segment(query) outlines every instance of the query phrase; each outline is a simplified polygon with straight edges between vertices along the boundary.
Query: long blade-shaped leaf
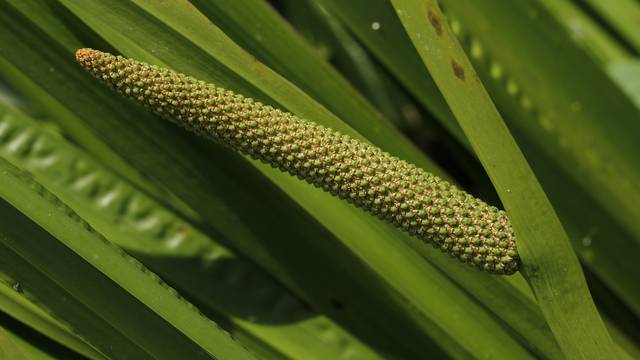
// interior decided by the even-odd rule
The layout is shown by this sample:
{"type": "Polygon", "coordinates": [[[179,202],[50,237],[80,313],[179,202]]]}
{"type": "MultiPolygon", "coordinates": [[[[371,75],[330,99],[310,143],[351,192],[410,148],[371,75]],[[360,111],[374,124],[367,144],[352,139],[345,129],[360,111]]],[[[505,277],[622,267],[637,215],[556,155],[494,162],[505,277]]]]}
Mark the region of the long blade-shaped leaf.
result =
{"type": "MultiPolygon", "coordinates": [[[[381,114],[336,71],[311,48],[301,38],[275,11],[265,0],[252,0],[246,1],[225,0],[221,1],[192,1],[199,9],[236,42],[265,64],[299,87],[361,133],[372,142],[375,138],[382,147],[381,138],[393,139],[407,149],[408,154],[411,147],[402,136],[387,119],[382,119],[381,114]]],[[[394,150],[400,156],[404,156],[398,150],[394,150]]]]}
{"type": "MultiPolygon", "coordinates": [[[[457,35],[465,45],[476,68],[524,150],[551,199],[583,260],[639,314],[640,310],[640,290],[631,281],[639,272],[634,255],[640,247],[638,235],[632,230],[638,223],[634,214],[620,209],[633,203],[629,199],[638,195],[638,191],[625,191],[621,189],[635,186],[622,174],[638,167],[633,151],[610,155],[595,146],[576,144],[589,138],[597,140],[598,147],[625,139],[626,144],[631,144],[636,125],[631,122],[639,113],[611,80],[606,78],[605,68],[591,61],[582,43],[573,39],[548,13],[549,9],[533,3],[526,5],[508,1],[496,8],[492,2],[480,0],[461,6],[458,2],[445,0],[450,20],[456,24],[457,35]],[[613,158],[629,167],[623,171],[611,173],[604,184],[585,186],[584,179],[593,177],[587,174],[579,177],[577,168],[585,166],[590,173],[602,174],[599,158],[613,158]],[[628,205],[622,205],[611,197],[606,197],[606,205],[602,206],[604,188],[628,197],[628,205]],[[559,63],[544,54],[555,53],[567,60],[559,63]],[[594,96],[591,88],[607,89],[602,96],[594,96]],[[606,123],[608,129],[605,133],[596,129],[606,123]],[[602,121],[610,117],[616,121],[602,121]],[[509,32],[498,30],[509,27],[509,32]]],[[[614,166],[607,161],[606,166],[614,166]]]]}
{"type": "Polygon", "coordinates": [[[605,19],[610,26],[615,29],[616,32],[621,35],[626,42],[635,50],[636,54],[640,53],[640,34],[638,31],[638,24],[640,17],[640,5],[637,1],[631,0],[611,0],[607,1],[601,0],[583,0],[586,4],[598,13],[601,17],[605,19]]]}
{"type": "Polygon", "coordinates": [[[19,338],[5,329],[0,325],[0,358],[5,359],[26,360],[28,359],[27,354],[34,355],[28,349],[21,347],[21,342],[19,342],[19,338]]]}
{"type": "MultiPolygon", "coordinates": [[[[614,217],[627,217],[631,222],[633,217],[624,212],[608,213],[591,197],[599,188],[587,191],[569,177],[557,166],[558,156],[547,156],[544,147],[555,139],[544,136],[532,137],[519,127],[514,126],[518,140],[543,184],[569,233],[576,249],[591,270],[599,274],[637,312],[639,301],[640,289],[633,284],[634,274],[640,271],[635,265],[638,244],[630,241],[634,236],[623,229],[614,217]]],[[[521,37],[508,46],[496,47],[494,39],[518,31],[537,42],[540,38],[539,33],[553,24],[543,19],[540,10],[525,8],[515,12],[513,8],[503,9],[516,3],[509,2],[497,7],[492,3],[488,3],[485,11],[464,11],[465,17],[453,17],[454,31],[460,38],[485,81],[492,96],[498,103],[502,112],[510,115],[510,125],[516,122],[531,127],[539,127],[538,119],[529,119],[532,115],[537,116],[542,108],[530,107],[529,92],[523,91],[514,73],[504,71],[504,54],[523,54],[530,49],[531,41],[521,37]],[[513,24],[503,26],[512,30],[507,32],[499,30],[492,19],[485,22],[469,22],[467,17],[471,18],[485,15],[494,17],[503,15],[513,24]],[[540,31],[532,32],[520,25],[524,21],[530,21],[530,26],[540,27],[540,31]],[[485,37],[479,36],[478,29],[493,31],[485,37]],[[523,46],[524,51],[513,52],[509,49],[515,46],[523,46]]],[[[403,32],[399,21],[380,21],[380,31],[370,31],[370,22],[387,18],[381,16],[390,5],[384,1],[371,0],[362,5],[356,0],[347,2],[326,0],[326,4],[332,8],[372,50],[382,47],[388,50],[380,56],[392,53],[401,44],[380,41],[381,38],[399,37],[394,33],[403,32]]],[[[577,45],[613,61],[621,57],[620,50],[605,43],[605,39],[574,13],[569,13],[567,18],[562,18],[577,45]]],[[[616,62],[617,76],[632,86],[633,80],[632,64],[625,66],[616,62]]],[[[396,73],[406,71],[414,61],[398,61],[387,63],[396,73]]],[[[520,66],[530,63],[541,54],[546,54],[545,50],[529,53],[512,66],[520,66]]],[[[570,10],[570,4],[558,1],[544,2],[548,7],[570,10]]],[[[467,10],[481,2],[466,3],[452,2],[448,8],[451,13],[458,5],[467,10]]],[[[556,88],[572,82],[557,81],[556,88]]],[[[419,57],[415,54],[404,54],[404,58],[419,57]]],[[[519,73],[532,72],[524,66],[519,73]]],[[[555,50],[565,52],[565,44],[555,50]]],[[[592,73],[594,69],[584,69],[585,73],[592,73]]],[[[562,32],[558,29],[553,32],[554,36],[562,32]]],[[[580,88],[587,88],[591,86],[586,83],[580,88]]],[[[607,103],[603,102],[601,106],[606,109],[607,103]]],[[[541,41],[548,45],[552,41],[541,41]]],[[[506,314],[502,310],[497,314],[506,314]]]]}
{"type": "Polygon", "coordinates": [[[2,255],[2,270],[20,282],[27,293],[33,294],[43,303],[72,311],[64,298],[52,298],[44,294],[54,288],[67,293],[67,297],[79,301],[78,306],[98,311],[106,323],[113,327],[112,332],[124,335],[123,340],[131,345],[121,354],[108,328],[95,328],[93,324],[83,322],[81,317],[64,317],[70,323],[104,353],[120,357],[129,355],[138,358],[157,357],[161,358],[186,356],[194,358],[251,359],[249,353],[213,323],[197,312],[193,306],[181,299],[155,276],[96,233],[73,212],[38,184],[2,159],[0,163],[0,196],[4,199],[0,205],[3,218],[11,222],[14,227],[1,227],[2,255]],[[148,336],[149,329],[153,329],[154,337],[148,336]],[[45,227],[48,233],[39,227],[45,227]]]}
{"type": "Polygon", "coordinates": [[[612,357],[617,351],[603,324],[592,301],[576,256],[566,235],[552,207],[524,157],[509,132],[441,12],[436,1],[424,0],[393,0],[394,7],[420,55],[494,183],[514,225],[523,259],[523,269],[549,324],[566,356],[583,358],[598,357],[612,357]]]}
{"type": "Polygon", "coordinates": [[[610,36],[591,18],[576,4],[570,1],[538,0],[566,29],[569,33],[573,34],[573,38],[576,45],[583,47],[595,60],[604,64],[620,61],[630,56],[622,45],[618,43],[610,36]]]}
{"type": "MultiPolygon", "coordinates": [[[[0,332],[4,331],[10,339],[21,351],[27,357],[24,359],[36,359],[49,360],[56,359],[83,360],[92,359],[96,357],[87,357],[76,352],[55,341],[48,337],[14,318],[10,315],[0,312],[0,332]]],[[[5,357],[2,355],[3,345],[0,343],[0,358],[10,360],[16,359],[15,355],[5,357]]],[[[100,355],[99,359],[106,359],[106,357],[100,355]]]]}
{"type": "Polygon", "coordinates": [[[402,27],[394,13],[389,1],[377,1],[361,0],[344,1],[340,0],[317,0],[334,15],[340,18],[343,22],[394,75],[425,107],[435,114],[438,120],[464,145],[468,145],[467,140],[429,74],[421,65],[420,59],[415,53],[410,45],[410,40],[404,32],[394,30],[402,27]],[[378,23],[380,27],[379,31],[372,31],[372,23],[378,23]]]}
{"type": "MultiPolygon", "coordinates": [[[[155,186],[103,142],[97,136],[88,125],[74,118],[76,115],[62,104],[50,100],[50,95],[35,84],[10,62],[0,56],[0,67],[3,71],[4,80],[15,84],[19,82],[22,94],[28,94],[33,98],[39,99],[40,104],[31,103],[32,107],[44,106],[48,113],[55,116],[68,132],[75,136],[75,141],[85,148],[98,155],[101,160],[109,167],[116,170],[131,181],[141,187],[146,191],[159,197],[166,199],[169,195],[160,188],[155,186]]],[[[32,1],[12,1],[12,4],[33,15],[38,22],[49,30],[56,41],[63,43],[74,48],[80,46],[80,42],[69,29],[64,27],[64,19],[47,15],[53,11],[50,7],[62,7],[51,3],[32,1]]],[[[0,12],[10,14],[6,4],[0,4],[0,12]]],[[[4,45],[2,50],[9,50],[9,45],[5,43],[0,43],[4,45]]],[[[55,66],[50,66],[47,71],[56,72],[55,66]]]]}
{"type": "Polygon", "coordinates": [[[640,132],[640,124],[636,120],[640,110],[608,75],[603,67],[593,61],[572,39],[559,23],[549,15],[548,10],[536,2],[504,2],[497,12],[494,1],[481,0],[466,4],[444,0],[451,18],[456,20],[459,28],[466,29],[466,39],[474,38],[476,45],[492,73],[492,81],[510,87],[511,99],[509,103],[503,102],[501,108],[509,109],[510,124],[524,130],[530,141],[536,143],[549,159],[554,159],[565,174],[597,200],[599,206],[605,209],[640,240],[640,208],[636,205],[640,199],[640,164],[635,156],[636,134],[640,132]],[[563,58],[562,63],[545,54],[555,53],[563,58]],[[601,89],[594,93],[593,88],[601,89]],[[513,29],[508,32],[501,29],[513,29]]]}
{"type": "Polygon", "coordinates": [[[108,239],[136,257],[166,281],[170,281],[184,294],[199,305],[199,309],[227,322],[232,333],[241,339],[248,337],[255,338],[250,345],[263,343],[253,351],[257,352],[262,348],[271,348],[282,357],[311,359],[316,358],[339,358],[345,350],[353,358],[374,359],[376,355],[326,318],[308,310],[292,295],[276,282],[246,260],[239,257],[179,217],[101,166],[63,139],[51,134],[20,112],[0,104],[0,137],[12,133],[12,139],[0,146],[0,154],[17,167],[25,169],[108,239]],[[42,161],[41,153],[46,153],[48,161],[42,161]],[[329,338],[325,337],[326,332],[333,335],[329,338]]]}
{"type": "Polygon", "coordinates": [[[19,321],[55,341],[91,359],[106,359],[106,357],[95,350],[80,339],[69,329],[39,308],[20,293],[20,287],[19,283],[14,283],[11,287],[4,283],[0,283],[0,310],[10,315],[19,321]]]}

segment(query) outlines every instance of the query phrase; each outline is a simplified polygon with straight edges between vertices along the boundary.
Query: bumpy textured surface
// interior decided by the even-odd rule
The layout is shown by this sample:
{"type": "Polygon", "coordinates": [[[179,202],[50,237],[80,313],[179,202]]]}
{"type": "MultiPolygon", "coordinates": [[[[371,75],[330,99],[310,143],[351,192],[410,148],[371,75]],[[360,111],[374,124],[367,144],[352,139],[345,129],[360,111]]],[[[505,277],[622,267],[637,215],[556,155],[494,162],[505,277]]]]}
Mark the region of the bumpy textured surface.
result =
{"type": "Polygon", "coordinates": [[[500,274],[512,274],[517,271],[519,261],[513,232],[506,214],[433,175],[415,166],[390,155],[375,147],[324,127],[182,74],[133,60],[90,49],[80,49],[76,55],[78,62],[97,78],[103,80],[120,93],[141,103],[163,117],[177,123],[194,132],[222,143],[302,179],[356,205],[412,234],[460,260],[485,271],[500,274]]]}

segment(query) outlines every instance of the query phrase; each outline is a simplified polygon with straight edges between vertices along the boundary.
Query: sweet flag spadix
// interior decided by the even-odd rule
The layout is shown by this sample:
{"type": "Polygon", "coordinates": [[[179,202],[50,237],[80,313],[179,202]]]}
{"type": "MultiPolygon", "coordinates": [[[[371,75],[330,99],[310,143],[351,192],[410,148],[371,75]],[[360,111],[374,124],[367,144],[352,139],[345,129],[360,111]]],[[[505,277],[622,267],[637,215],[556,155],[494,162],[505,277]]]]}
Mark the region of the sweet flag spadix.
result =
{"type": "Polygon", "coordinates": [[[214,140],[297,177],[353,204],[389,222],[462,261],[487,272],[501,274],[512,274],[517,271],[519,262],[514,233],[505,212],[487,204],[449,183],[405,161],[399,159],[371,145],[299,117],[188,76],[155,66],[91,49],[79,49],[76,54],[77,61],[94,76],[110,85],[115,90],[149,108],[156,113],[198,134],[214,140]]]}

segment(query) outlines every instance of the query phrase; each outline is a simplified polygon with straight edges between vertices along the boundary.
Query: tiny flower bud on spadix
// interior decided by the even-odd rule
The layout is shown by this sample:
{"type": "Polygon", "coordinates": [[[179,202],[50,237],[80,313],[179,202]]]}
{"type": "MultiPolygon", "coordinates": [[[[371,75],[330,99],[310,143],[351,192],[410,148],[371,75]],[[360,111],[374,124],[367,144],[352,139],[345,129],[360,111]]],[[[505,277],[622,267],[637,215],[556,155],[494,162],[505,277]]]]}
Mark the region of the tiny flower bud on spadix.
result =
{"type": "Polygon", "coordinates": [[[76,55],[77,60],[84,68],[122,94],[135,100],[162,116],[199,134],[224,144],[240,152],[287,172],[354,204],[412,234],[464,262],[491,273],[512,274],[517,271],[519,262],[513,231],[505,212],[491,206],[437,177],[415,166],[390,155],[378,148],[314,123],[190,77],[170,70],[90,49],[79,49],[76,55]]]}

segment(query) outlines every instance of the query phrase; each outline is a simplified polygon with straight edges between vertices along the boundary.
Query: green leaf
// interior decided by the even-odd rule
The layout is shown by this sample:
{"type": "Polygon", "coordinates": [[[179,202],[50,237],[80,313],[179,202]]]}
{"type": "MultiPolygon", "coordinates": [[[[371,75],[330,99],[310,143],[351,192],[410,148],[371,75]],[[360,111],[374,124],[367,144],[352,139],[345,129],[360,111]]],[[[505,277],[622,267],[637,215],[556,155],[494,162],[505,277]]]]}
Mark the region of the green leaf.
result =
{"type": "Polygon", "coordinates": [[[281,358],[326,358],[339,359],[343,352],[348,352],[352,358],[374,359],[378,356],[327,318],[305,308],[303,304],[279,284],[248,261],[238,256],[181,218],[100,165],[63,139],[50,133],[20,112],[0,104],[0,137],[11,134],[0,147],[0,155],[16,166],[32,173],[37,180],[69,206],[99,232],[142,262],[196,304],[200,310],[226,324],[234,336],[240,339],[252,338],[253,353],[265,348],[271,349],[281,358]],[[47,154],[44,162],[41,153],[47,154]]]}
{"type": "Polygon", "coordinates": [[[414,104],[400,86],[385,71],[340,21],[327,11],[319,2],[284,1],[283,12],[297,31],[313,49],[317,56],[327,60],[349,82],[405,134],[413,139],[417,135],[423,135],[422,131],[418,134],[411,131],[417,124],[417,111],[414,104]]]}
{"type": "Polygon", "coordinates": [[[522,129],[524,134],[543,151],[547,157],[554,160],[565,174],[597,200],[598,204],[612,215],[640,240],[640,209],[636,205],[640,199],[636,185],[640,180],[640,164],[634,155],[637,134],[640,130],[640,125],[636,120],[640,111],[599,65],[590,59],[583,49],[579,48],[558,22],[549,15],[548,10],[536,3],[504,3],[497,12],[492,1],[480,0],[464,6],[445,0],[450,18],[457,23],[465,42],[473,43],[482,50],[484,67],[491,73],[491,81],[510,88],[510,101],[501,101],[500,107],[508,111],[510,126],[522,129]],[[562,63],[544,54],[553,51],[563,58],[562,63]],[[514,29],[508,33],[498,30],[503,28],[514,29]],[[616,118],[614,124],[602,120],[616,118]]]}
{"type": "MultiPolygon", "coordinates": [[[[99,139],[95,133],[85,124],[78,120],[72,110],[52,99],[50,94],[42,89],[7,59],[0,56],[0,67],[6,80],[20,87],[22,93],[38,100],[36,104],[43,108],[51,115],[56,117],[64,129],[74,136],[77,142],[83,147],[98,155],[101,160],[111,168],[116,170],[125,176],[131,181],[157,196],[166,198],[168,194],[159,188],[155,187],[135,169],[99,139]]],[[[54,8],[62,6],[38,0],[26,2],[10,0],[13,5],[19,7],[21,11],[27,12],[33,16],[33,20],[38,22],[42,26],[46,26],[47,31],[58,41],[72,48],[77,48],[81,43],[65,25],[63,19],[56,17],[50,16],[54,8]]],[[[11,14],[13,10],[6,4],[0,4],[4,14],[11,14]]],[[[3,41],[3,50],[11,51],[7,42],[3,41]]],[[[50,64],[46,71],[55,72],[56,68],[50,64]]]]}
{"type": "MultiPolygon", "coordinates": [[[[531,94],[540,88],[536,85],[529,86],[526,92],[521,88],[520,76],[531,73],[529,64],[547,52],[544,47],[552,41],[540,41],[540,34],[553,25],[540,19],[544,11],[519,6],[517,11],[512,3],[505,3],[498,7],[491,3],[475,2],[471,4],[453,2],[448,10],[453,14],[457,33],[484,81],[491,95],[497,102],[501,111],[508,115],[507,120],[562,220],[583,262],[602,277],[638,313],[640,289],[633,285],[634,273],[640,271],[634,264],[637,242],[629,241],[638,236],[622,228],[619,219],[624,217],[627,224],[637,224],[630,212],[602,209],[600,202],[594,200],[593,195],[601,191],[601,186],[586,188],[575,181],[576,175],[562,169],[575,166],[575,159],[561,165],[556,152],[550,153],[548,149],[557,145],[556,139],[542,134],[531,136],[538,133],[542,123],[538,117],[541,111],[554,116],[558,122],[565,122],[565,118],[560,118],[554,105],[544,104],[531,108],[531,94]],[[499,47],[495,40],[518,31],[519,38],[508,39],[512,42],[499,47]],[[496,22],[493,18],[499,16],[511,22],[500,26],[484,26],[496,22]],[[508,62],[511,70],[506,74],[506,62],[511,58],[510,54],[522,54],[521,59],[508,62]],[[529,27],[519,26],[524,21],[528,21],[530,27],[539,27],[538,31],[529,31],[529,27]],[[540,42],[540,47],[533,52],[530,45],[540,42]],[[472,20],[479,17],[486,17],[484,21],[472,20]],[[456,7],[461,7],[465,12],[456,12],[456,7]],[[467,11],[471,7],[477,7],[478,11],[467,11]],[[475,29],[487,32],[486,37],[475,29]],[[499,29],[511,28],[508,32],[499,29]],[[575,195],[566,197],[567,192],[575,195]]],[[[611,62],[609,73],[624,88],[629,96],[636,94],[635,87],[637,76],[634,62],[624,60],[624,51],[614,44],[572,5],[563,1],[543,1],[543,5],[558,14],[558,19],[572,35],[573,46],[581,46],[593,56],[611,62]]],[[[395,19],[386,20],[385,10],[389,5],[382,1],[369,1],[365,3],[324,0],[372,50],[386,45],[387,51],[378,53],[380,57],[396,53],[401,46],[398,42],[385,42],[382,38],[400,38],[401,24],[395,19]],[[371,31],[368,25],[374,21],[380,21],[381,31],[371,31]]],[[[387,62],[398,78],[401,71],[408,72],[416,62],[406,60],[417,55],[403,52],[403,61],[387,62]]],[[[540,95],[547,96],[575,80],[562,80],[545,90],[540,90],[540,95]]],[[[577,89],[589,89],[593,86],[585,80],[577,89]]],[[[581,74],[602,71],[590,68],[575,72],[581,74]]],[[[556,52],[565,53],[568,44],[556,47],[556,52]]],[[[610,101],[601,101],[602,111],[609,108],[610,101]]],[[[549,76],[550,81],[570,72],[562,69],[559,76],[549,76]]],[[[580,113],[576,113],[576,124],[584,121],[580,113]]],[[[571,131],[567,131],[561,138],[577,136],[571,131]]],[[[552,120],[545,118],[544,126],[550,126],[552,120]]],[[[562,30],[550,32],[555,38],[562,30]]],[[[611,176],[624,182],[624,176],[611,176]]],[[[595,132],[590,137],[602,138],[595,132]]],[[[578,146],[574,153],[583,153],[578,146]]],[[[540,70],[538,74],[545,74],[549,71],[540,70]]],[[[632,118],[631,113],[620,117],[632,118]]],[[[613,204],[607,199],[607,205],[613,204]]]]}
{"type": "Polygon", "coordinates": [[[624,93],[631,98],[636,108],[640,108],[640,61],[636,58],[631,58],[611,63],[607,68],[607,71],[610,76],[619,86],[624,93]]]}
{"type": "MultiPolygon", "coordinates": [[[[26,359],[58,359],[81,360],[91,359],[97,357],[86,357],[66,347],[62,344],[57,342],[14,318],[10,315],[0,312],[0,333],[4,333],[21,351],[26,357],[26,359]]],[[[0,339],[0,359],[14,360],[14,356],[3,357],[1,341],[0,339]]],[[[107,359],[99,354],[99,359],[107,359]]],[[[94,355],[98,353],[94,350],[92,350],[94,355]]]]}
{"type": "MultiPolygon", "coordinates": [[[[639,164],[633,155],[633,134],[640,131],[632,120],[638,116],[638,110],[606,73],[607,68],[594,62],[586,49],[549,14],[551,7],[534,4],[503,3],[499,10],[489,1],[480,0],[464,6],[445,0],[449,17],[478,72],[508,123],[548,194],[583,261],[621,295],[637,314],[640,304],[640,290],[630,282],[638,270],[634,252],[640,245],[633,199],[640,194],[631,180],[640,170],[639,164]],[[546,55],[551,47],[565,61],[559,62],[546,55]],[[616,122],[602,122],[609,118],[616,118],[616,122]],[[603,89],[597,96],[592,88],[603,89]],[[498,31],[499,28],[510,28],[510,32],[498,31]],[[615,155],[611,152],[615,146],[619,148],[615,155]]],[[[627,81],[634,79],[627,74],[627,81]]]]}
{"type": "MultiPolygon", "coordinates": [[[[369,140],[403,158],[409,158],[418,162],[422,161],[423,156],[387,119],[383,119],[380,113],[336,71],[311,48],[303,40],[275,11],[265,0],[234,1],[236,0],[210,1],[192,1],[208,18],[238,44],[267,66],[276,71],[357,131],[369,140]]],[[[226,49],[232,48],[231,44],[220,44],[226,49]]],[[[270,93],[274,91],[262,86],[263,91],[270,93]]],[[[274,87],[278,81],[271,81],[274,87]]]]}
{"type": "Polygon", "coordinates": [[[389,70],[425,107],[435,114],[437,118],[461,144],[468,146],[468,142],[439,91],[428,72],[424,68],[420,60],[411,46],[410,40],[405,33],[401,31],[402,25],[393,11],[391,4],[386,1],[352,0],[348,1],[336,0],[318,0],[321,4],[335,16],[342,19],[343,24],[349,28],[353,33],[389,70]],[[375,22],[380,24],[380,29],[376,31],[372,30],[371,25],[375,22]]]}
{"type": "Polygon", "coordinates": [[[24,343],[19,340],[16,336],[10,333],[0,325],[0,358],[4,359],[27,360],[26,353],[33,353],[24,347],[24,343]]]}
{"type": "Polygon", "coordinates": [[[0,310],[6,313],[56,342],[65,346],[90,359],[106,359],[103,355],[96,351],[90,346],[80,339],[68,328],[53,318],[48,314],[19,293],[22,286],[15,282],[12,287],[0,282],[0,310]]]}
{"type": "Polygon", "coordinates": [[[549,201],[480,81],[462,48],[455,38],[436,2],[427,0],[392,0],[395,9],[419,53],[491,178],[509,214],[516,233],[523,263],[522,269],[534,292],[547,321],[565,355],[574,358],[611,358],[618,350],[613,344],[592,301],[576,256],[566,235],[549,201]]]}
{"type": "MultiPolygon", "coordinates": [[[[621,228],[620,224],[593,199],[592,195],[566,176],[563,170],[554,165],[557,161],[555,156],[548,157],[543,150],[529,140],[528,134],[515,127],[515,134],[550,197],[570,235],[576,249],[590,268],[604,278],[612,288],[625,299],[630,306],[637,310],[639,289],[633,285],[634,273],[640,270],[635,265],[634,250],[639,245],[629,241],[634,236],[621,228]],[[572,197],[565,197],[569,193],[573,193],[572,197]]],[[[526,96],[507,76],[494,76],[497,54],[505,54],[512,53],[508,46],[489,53],[478,37],[471,37],[468,28],[460,24],[460,18],[456,18],[454,28],[462,39],[487,86],[492,96],[501,106],[501,111],[505,111],[513,116],[506,120],[527,118],[531,112],[527,109],[522,107],[520,101],[526,102],[526,96]]],[[[401,25],[397,20],[381,22],[385,34],[379,34],[367,28],[367,21],[374,21],[381,18],[379,14],[389,5],[385,2],[368,1],[366,5],[356,9],[354,2],[330,2],[340,16],[349,20],[352,25],[361,15],[372,13],[355,28],[369,44],[381,36],[389,37],[402,30],[401,25]]],[[[570,18],[561,18],[569,24],[576,26],[575,22],[580,21],[580,41],[575,41],[579,45],[585,45],[587,51],[597,42],[598,52],[607,53],[610,60],[617,59],[616,50],[606,48],[608,44],[593,28],[582,28],[588,25],[583,18],[575,19],[580,13],[569,12],[570,18]]],[[[511,11],[497,12],[495,7],[488,7],[487,13],[491,15],[503,14],[514,22],[511,29],[521,29],[516,24],[522,21],[513,18],[522,13],[525,17],[537,11],[521,12],[511,11]]],[[[623,71],[625,67],[620,64],[617,78],[625,80],[628,85],[633,86],[633,71],[623,71]]],[[[568,3],[551,1],[544,4],[557,9],[571,10],[568,3]]],[[[395,62],[393,66],[405,71],[408,65],[414,62],[395,62]]],[[[536,57],[531,54],[517,63],[522,64],[536,57]]],[[[497,32],[486,38],[492,39],[497,36],[502,36],[506,32],[497,32]]],[[[512,45],[517,46],[529,43],[525,38],[512,45]]],[[[535,121],[522,122],[528,126],[538,126],[535,121]]],[[[481,12],[468,12],[468,15],[478,16],[481,12]]],[[[616,212],[615,217],[626,216],[623,212],[616,212]]],[[[544,141],[548,137],[537,137],[535,141],[544,141]]],[[[523,32],[526,36],[540,32],[523,32]]],[[[635,94],[631,87],[626,93],[635,94]]],[[[537,26],[543,22],[532,22],[537,26]]],[[[393,49],[399,46],[395,43],[393,49]]],[[[405,54],[405,59],[411,55],[405,54]]],[[[389,53],[393,52],[390,46],[389,53]]]]}
{"type": "Polygon", "coordinates": [[[598,62],[605,64],[619,61],[629,56],[629,53],[597,24],[594,19],[590,18],[578,5],[568,1],[539,0],[540,4],[548,9],[549,14],[556,18],[559,23],[571,34],[575,44],[583,49],[598,62]]]}
{"type": "Polygon", "coordinates": [[[74,213],[46,190],[4,160],[0,160],[0,196],[4,199],[0,204],[0,211],[15,227],[0,229],[2,270],[18,281],[27,294],[31,294],[55,312],[104,353],[115,357],[156,358],[187,356],[194,358],[251,359],[250,355],[217,326],[203,316],[155,276],[96,233],[74,213]],[[95,311],[104,323],[91,322],[79,315],[83,310],[87,313],[95,311]],[[153,329],[153,337],[148,336],[149,329],[153,329]],[[46,233],[40,226],[47,228],[46,233]]]}
{"type": "Polygon", "coordinates": [[[640,20],[640,4],[632,0],[615,0],[611,1],[597,0],[584,0],[585,5],[589,7],[604,19],[610,27],[611,27],[624,39],[625,43],[632,47],[636,54],[640,53],[640,35],[638,32],[638,23],[640,20]]]}

